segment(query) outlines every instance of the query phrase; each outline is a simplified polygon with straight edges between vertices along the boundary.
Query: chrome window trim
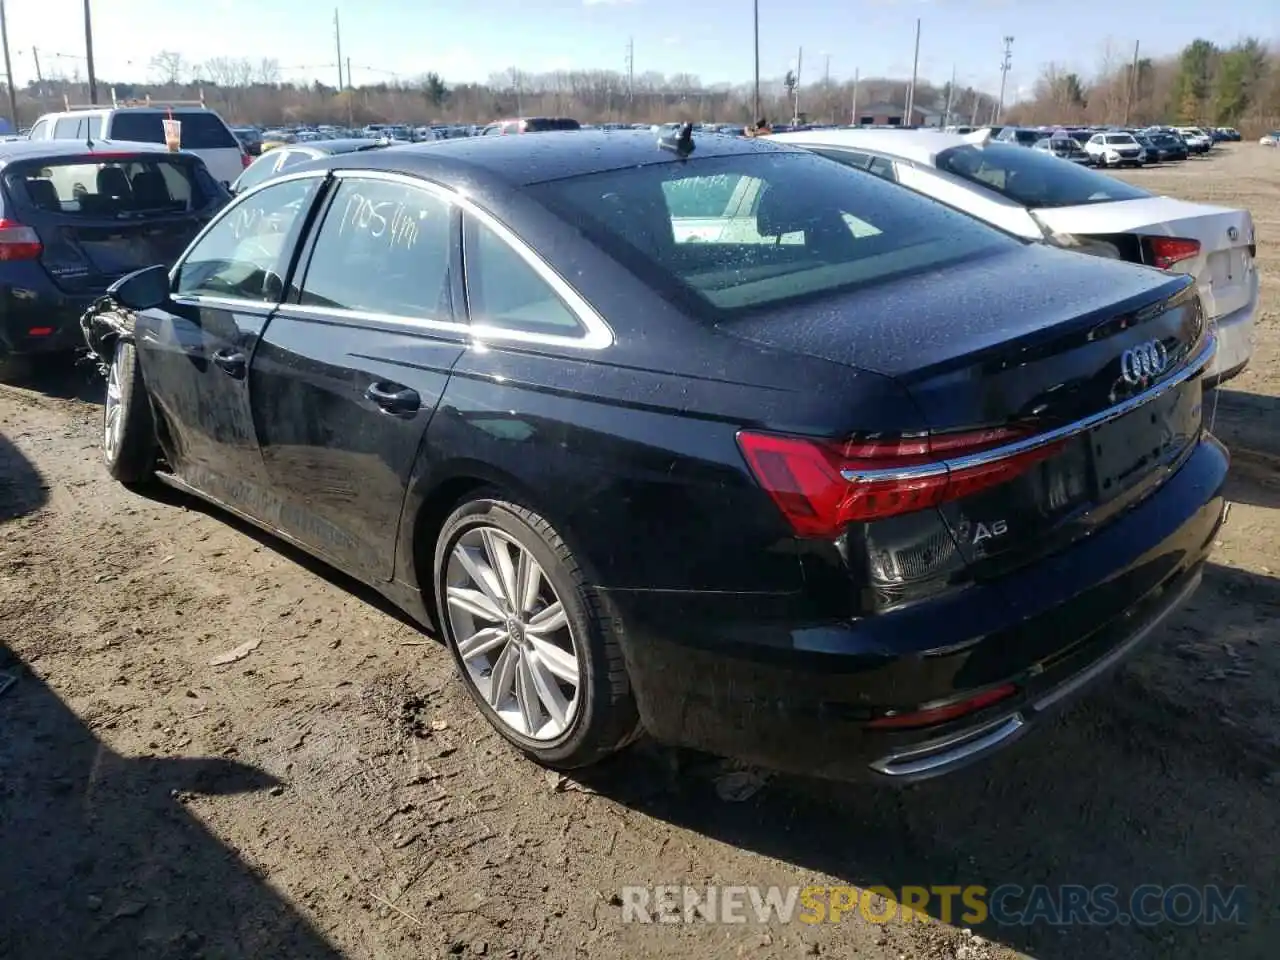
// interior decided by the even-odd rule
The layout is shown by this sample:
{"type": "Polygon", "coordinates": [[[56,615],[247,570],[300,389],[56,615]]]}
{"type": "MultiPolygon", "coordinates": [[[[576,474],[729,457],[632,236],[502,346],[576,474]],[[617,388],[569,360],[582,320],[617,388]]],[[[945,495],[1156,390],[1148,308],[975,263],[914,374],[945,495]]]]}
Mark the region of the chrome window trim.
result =
{"type": "Polygon", "coordinates": [[[200,294],[174,294],[171,299],[176,303],[202,307],[226,308],[224,309],[267,313],[276,310],[281,304],[276,300],[255,300],[200,294]]]}
{"type": "Polygon", "coordinates": [[[1217,336],[1210,331],[1201,349],[1173,376],[1122,402],[1070,424],[1020,441],[965,456],[947,459],[915,467],[892,468],[879,470],[841,470],[841,476],[848,482],[902,480],[935,476],[951,471],[959,471],[984,465],[1035,450],[1047,445],[1071,438],[1115,420],[1150,402],[1201,372],[1209,365],[1217,349],[1217,336]]]}
{"type": "Polygon", "coordinates": [[[350,323],[369,322],[399,326],[410,332],[441,333],[453,335],[482,344],[500,341],[549,346],[583,347],[584,338],[580,336],[561,336],[500,328],[457,321],[445,321],[378,312],[283,303],[270,305],[291,316],[299,316],[320,320],[331,320],[350,323]]]}
{"type": "MultiPolygon", "coordinates": [[[[468,332],[478,340],[494,341],[505,340],[524,343],[592,350],[604,349],[613,344],[615,335],[604,318],[557,272],[522,239],[491,214],[462,193],[434,182],[413,176],[389,171],[358,169],[332,170],[335,179],[364,179],[386,181],[422,189],[459,207],[492,231],[538,274],[564,303],[582,326],[584,333],[580,335],[545,334],[514,330],[483,324],[451,323],[389,316],[393,322],[410,321],[442,330],[468,332]]],[[[359,311],[337,311],[351,319],[368,318],[382,319],[384,315],[359,311]]],[[[331,308],[307,308],[327,310],[331,308]]]]}

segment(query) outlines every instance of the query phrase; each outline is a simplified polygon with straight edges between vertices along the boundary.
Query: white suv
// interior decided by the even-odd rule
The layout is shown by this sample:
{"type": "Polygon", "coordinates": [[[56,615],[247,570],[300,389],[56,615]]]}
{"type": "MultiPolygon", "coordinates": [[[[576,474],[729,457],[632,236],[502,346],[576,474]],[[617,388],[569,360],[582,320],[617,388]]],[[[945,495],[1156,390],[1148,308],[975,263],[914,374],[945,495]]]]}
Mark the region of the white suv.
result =
{"type": "Polygon", "coordinates": [[[1102,132],[1094,135],[1089,139],[1084,148],[1092,164],[1109,167],[1129,164],[1139,166],[1145,164],[1148,158],[1142,145],[1129,133],[1111,132],[1102,132]]]}
{"type": "Polygon", "coordinates": [[[29,135],[30,140],[103,140],[132,142],[165,143],[162,120],[170,116],[181,123],[181,149],[201,157],[214,179],[228,184],[236,180],[251,159],[218,113],[200,106],[167,107],[161,106],[107,106],[76,109],[42,116],[33,126],[29,135]]]}

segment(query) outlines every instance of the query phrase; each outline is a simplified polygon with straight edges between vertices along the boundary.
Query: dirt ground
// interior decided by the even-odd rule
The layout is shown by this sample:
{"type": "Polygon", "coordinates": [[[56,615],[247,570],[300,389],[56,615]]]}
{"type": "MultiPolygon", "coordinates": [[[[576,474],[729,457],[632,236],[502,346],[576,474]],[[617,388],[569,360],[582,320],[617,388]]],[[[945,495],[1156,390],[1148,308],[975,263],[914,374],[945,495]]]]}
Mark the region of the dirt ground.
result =
{"type": "Polygon", "coordinates": [[[99,461],[100,379],[85,370],[28,389],[0,388],[0,670],[17,679],[0,697],[0,956],[35,960],[165,958],[671,957],[860,957],[889,960],[985,960],[1022,952],[1044,960],[1273,956],[1280,875],[1280,578],[1280,152],[1249,145],[1221,148],[1213,158],[1124,175],[1163,193],[1251,208],[1257,223],[1264,296],[1256,354],[1247,372],[1218,393],[1215,428],[1233,447],[1232,509],[1201,592],[1136,660],[1050,727],[991,762],[939,782],[895,792],[775,776],[745,802],[725,802],[715,788],[726,764],[644,744],[582,782],[560,781],[513,754],[473,711],[443,650],[350,581],[276,542],[177,494],[136,495],[109,481],[99,461]],[[980,928],[971,933],[942,922],[875,925],[853,915],[834,925],[625,925],[617,896],[622,886],[667,883],[761,885],[1115,884],[1242,884],[1250,890],[1246,925],[980,928]]]}

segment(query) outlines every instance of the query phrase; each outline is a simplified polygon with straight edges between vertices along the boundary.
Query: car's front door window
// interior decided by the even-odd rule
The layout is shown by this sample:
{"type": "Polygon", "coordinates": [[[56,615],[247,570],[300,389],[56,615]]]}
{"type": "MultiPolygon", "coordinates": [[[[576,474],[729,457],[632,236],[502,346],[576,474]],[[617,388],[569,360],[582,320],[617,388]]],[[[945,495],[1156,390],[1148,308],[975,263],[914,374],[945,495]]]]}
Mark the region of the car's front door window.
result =
{"type": "Polygon", "coordinates": [[[283,279],[296,230],[314,194],[319,178],[307,178],[268,185],[244,201],[231,207],[194,246],[180,267],[174,291],[178,295],[196,295],[262,302],[277,302],[283,294],[283,279]]]}

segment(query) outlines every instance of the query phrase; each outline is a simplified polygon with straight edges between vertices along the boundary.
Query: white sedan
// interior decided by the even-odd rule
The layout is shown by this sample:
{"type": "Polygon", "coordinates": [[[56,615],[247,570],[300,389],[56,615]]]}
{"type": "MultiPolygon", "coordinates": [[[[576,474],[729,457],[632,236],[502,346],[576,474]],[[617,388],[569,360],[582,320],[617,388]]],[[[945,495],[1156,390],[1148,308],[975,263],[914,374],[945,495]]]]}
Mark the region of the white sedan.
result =
{"type": "Polygon", "coordinates": [[[929,130],[808,130],[775,135],[772,139],[806,148],[906,186],[1021,237],[1195,276],[1207,316],[1216,323],[1220,346],[1209,377],[1220,383],[1239,373],[1251,357],[1259,293],[1254,226],[1250,212],[1154,195],[1138,187],[1043,152],[991,141],[988,130],[959,136],[929,130]]]}

